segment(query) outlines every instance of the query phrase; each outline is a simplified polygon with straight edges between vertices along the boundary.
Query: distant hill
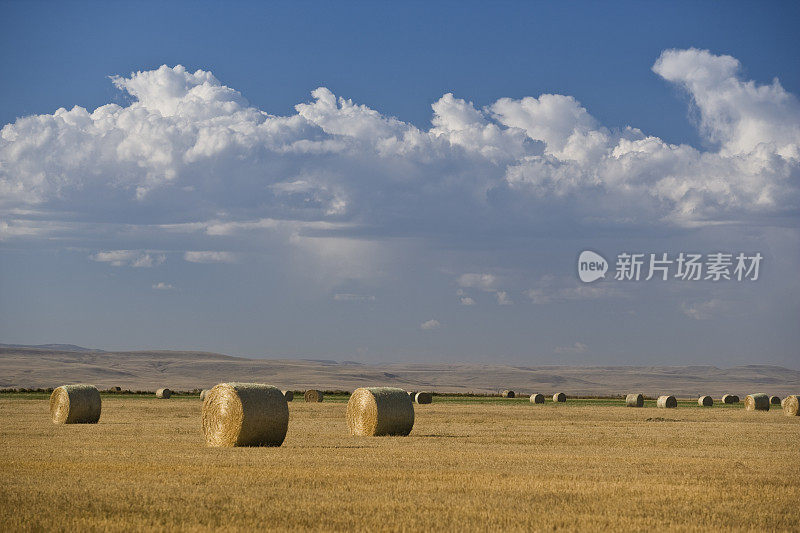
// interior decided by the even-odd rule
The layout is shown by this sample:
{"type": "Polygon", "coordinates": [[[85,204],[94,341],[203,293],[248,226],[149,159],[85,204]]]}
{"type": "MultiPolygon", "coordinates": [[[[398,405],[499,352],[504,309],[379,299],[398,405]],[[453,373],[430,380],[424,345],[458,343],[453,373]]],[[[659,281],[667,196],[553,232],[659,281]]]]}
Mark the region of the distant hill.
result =
{"type": "Polygon", "coordinates": [[[102,352],[103,350],[92,349],[70,344],[52,344],[32,345],[10,344],[6,344],[0,343],[0,348],[25,348],[41,350],[66,351],[89,352],[102,352]]]}
{"type": "Polygon", "coordinates": [[[415,364],[405,363],[370,364],[332,361],[251,359],[206,352],[171,351],[110,352],[74,347],[67,349],[0,345],[0,388],[21,387],[52,387],[67,383],[88,382],[103,388],[118,386],[130,389],[151,390],[164,386],[180,390],[209,387],[224,381],[267,382],[285,389],[301,390],[309,388],[352,390],[360,386],[395,386],[410,390],[489,393],[509,388],[523,394],[564,392],[568,394],[611,395],[638,392],[651,396],[667,393],[689,398],[707,393],[718,397],[725,393],[744,395],[754,392],[782,395],[800,393],[800,371],[769,365],[748,365],[724,369],[712,366],[627,366],[609,367],[531,366],[467,363],[460,364],[444,363],[415,364]]]}

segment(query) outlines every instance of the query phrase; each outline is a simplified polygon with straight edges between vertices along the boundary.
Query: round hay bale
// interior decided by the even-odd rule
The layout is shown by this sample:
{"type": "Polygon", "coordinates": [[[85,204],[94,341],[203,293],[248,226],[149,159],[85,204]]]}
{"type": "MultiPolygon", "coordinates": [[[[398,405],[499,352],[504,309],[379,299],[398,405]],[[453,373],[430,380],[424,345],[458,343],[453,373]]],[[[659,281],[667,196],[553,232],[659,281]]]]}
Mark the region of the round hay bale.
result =
{"type": "Polygon", "coordinates": [[[800,416],[800,398],[796,395],[790,395],[783,399],[782,405],[785,415],[790,416],[800,416]]]}
{"type": "Polygon", "coordinates": [[[111,389],[115,392],[121,392],[121,387],[117,386],[116,386],[111,389]]]}
{"type": "Polygon", "coordinates": [[[545,398],[543,394],[537,393],[535,393],[531,395],[529,399],[531,403],[537,404],[541,404],[545,403],[545,398]]]}
{"type": "Polygon", "coordinates": [[[738,397],[735,396],[730,394],[724,394],[721,399],[722,403],[727,404],[731,404],[738,403],[738,397]]]}
{"type": "Polygon", "coordinates": [[[567,396],[563,393],[557,393],[553,395],[553,402],[559,402],[561,403],[566,402],[567,396]]]}
{"type": "Polygon", "coordinates": [[[287,402],[289,402],[293,401],[294,396],[294,392],[290,390],[285,390],[281,392],[284,396],[287,402]]]}
{"type": "Polygon", "coordinates": [[[158,398],[165,399],[169,399],[171,396],[172,392],[170,389],[166,388],[161,388],[156,391],[156,397],[158,398]]]}
{"type": "Polygon", "coordinates": [[[393,435],[406,436],[411,432],[414,422],[414,408],[410,398],[406,392],[401,389],[386,387],[359,388],[354,391],[348,402],[346,414],[347,423],[351,435],[362,436],[374,436],[393,435]]]}
{"type": "Polygon", "coordinates": [[[417,404],[432,404],[432,394],[428,392],[417,392],[414,398],[417,404]]]}
{"type": "Polygon", "coordinates": [[[502,393],[502,397],[507,398],[515,398],[515,392],[512,390],[504,390],[502,393]]]}
{"type": "Polygon", "coordinates": [[[657,408],[677,408],[677,401],[675,397],[671,395],[660,396],[657,400],[657,408]]]}
{"type": "Polygon", "coordinates": [[[640,393],[636,393],[634,394],[628,394],[626,397],[626,407],[643,407],[644,403],[644,396],[640,393]]]}
{"type": "Polygon", "coordinates": [[[275,387],[266,384],[246,383],[221,383],[209,390],[203,403],[202,412],[202,426],[207,445],[214,447],[253,446],[280,446],[285,439],[289,418],[288,404],[282,392],[275,387]]]}
{"type": "Polygon", "coordinates": [[[740,399],[738,395],[733,395],[733,402],[734,404],[738,404],[740,401],[740,399]]]}
{"type": "Polygon", "coordinates": [[[304,398],[305,402],[315,403],[323,401],[323,394],[320,390],[311,389],[304,392],[304,398]]]}
{"type": "Polygon", "coordinates": [[[781,398],[778,396],[771,396],[770,399],[770,404],[773,405],[780,405],[781,403],[781,398]]]}
{"type": "Polygon", "coordinates": [[[698,405],[704,407],[709,407],[713,406],[713,399],[711,396],[705,395],[698,398],[698,405]]]}
{"type": "Polygon", "coordinates": [[[208,393],[208,389],[204,389],[200,392],[199,396],[201,400],[204,400],[206,397],[208,393]]]}
{"type": "Polygon", "coordinates": [[[745,409],[749,411],[760,410],[768,411],[770,407],[770,399],[768,395],[764,393],[755,393],[747,396],[744,401],[745,409]]]}
{"type": "Polygon", "coordinates": [[[66,385],[55,388],[50,397],[50,411],[53,422],[57,424],[90,423],[97,423],[101,413],[101,398],[98,389],[92,385],[82,384],[66,385]]]}

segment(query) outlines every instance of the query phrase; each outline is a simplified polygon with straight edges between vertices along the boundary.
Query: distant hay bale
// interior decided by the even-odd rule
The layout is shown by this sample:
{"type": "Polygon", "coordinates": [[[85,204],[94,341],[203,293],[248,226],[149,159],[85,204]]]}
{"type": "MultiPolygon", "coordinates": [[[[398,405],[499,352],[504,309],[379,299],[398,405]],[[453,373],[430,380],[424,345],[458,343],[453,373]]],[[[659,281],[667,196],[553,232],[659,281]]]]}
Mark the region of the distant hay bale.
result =
{"type": "Polygon", "coordinates": [[[432,404],[432,394],[428,392],[417,392],[414,398],[417,404],[432,404]]]}
{"type": "Polygon", "coordinates": [[[352,435],[361,436],[378,436],[389,435],[406,436],[411,432],[414,422],[414,407],[408,394],[401,389],[386,387],[360,388],[355,390],[348,401],[346,417],[349,430],[352,435]]]}
{"type": "Polygon", "coordinates": [[[783,399],[782,405],[785,415],[790,416],[800,416],[800,398],[796,395],[790,395],[783,399]]]}
{"type": "Polygon", "coordinates": [[[53,422],[57,424],[90,423],[97,423],[101,413],[101,398],[98,389],[92,385],[82,384],[66,385],[55,388],[50,397],[50,411],[53,422]]]}
{"type": "Polygon", "coordinates": [[[115,392],[121,392],[121,387],[117,386],[116,386],[111,389],[115,392]]]}
{"type": "Polygon", "coordinates": [[[768,395],[764,393],[755,393],[747,396],[744,401],[745,409],[749,411],[760,410],[768,411],[770,407],[770,399],[768,395]]]}
{"type": "Polygon", "coordinates": [[[320,390],[311,389],[310,390],[306,390],[304,394],[304,398],[305,402],[315,403],[323,401],[323,394],[320,390]]]}
{"type": "Polygon", "coordinates": [[[158,398],[165,399],[169,399],[171,396],[172,392],[170,389],[166,388],[161,388],[156,391],[156,397],[158,398]]]}
{"type": "Polygon", "coordinates": [[[287,402],[289,402],[293,401],[294,396],[294,392],[290,390],[283,390],[282,393],[284,396],[287,402]]]}
{"type": "Polygon", "coordinates": [[[205,400],[206,397],[208,393],[208,390],[206,389],[202,389],[199,395],[201,400],[205,400]]]}
{"type": "Polygon", "coordinates": [[[778,396],[771,396],[770,399],[770,404],[775,405],[780,405],[781,403],[781,398],[778,396]]]}
{"type": "Polygon", "coordinates": [[[531,395],[529,399],[531,403],[537,404],[541,404],[545,403],[545,398],[543,394],[537,393],[535,393],[531,395]]]}
{"type": "Polygon", "coordinates": [[[698,398],[698,405],[704,407],[709,407],[713,406],[713,399],[711,396],[705,395],[698,398]]]}
{"type": "Polygon", "coordinates": [[[721,399],[722,403],[727,404],[733,404],[738,403],[738,397],[734,395],[728,394],[724,394],[721,399]]]}
{"type": "Polygon", "coordinates": [[[634,394],[627,394],[625,402],[627,407],[643,407],[644,403],[644,396],[638,392],[634,394]]]}
{"type": "Polygon", "coordinates": [[[280,446],[285,438],[288,426],[289,414],[286,398],[278,388],[266,384],[246,383],[220,383],[208,391],[202,407],[202,426],[207,445],[214,447],[253,446],[280,446]]]}
{"type": "Polygon", "coordinates": [[[660,396],[657,400],[657,408],[677,408],[677,401],[675,397],[671,395],[660,396]]]}
{"type": "Polygon", "coordinates": [[[740,399],[738,395],[733,395],[733,402],[734,404],[738,404],[740,401],[740,399]]]}
{"type": "Polygon", "coordinates": [[[504,390],[502,393],[502,397],[507,398],[515,398],[515,392],[512,390],[504,390]]]}
{"type": "Polygon", "coordinates": [[[563,393],[560,392],[553,395],[553,402],[559,402],[561,403],[566,402],[567,396],[563,393]]]}

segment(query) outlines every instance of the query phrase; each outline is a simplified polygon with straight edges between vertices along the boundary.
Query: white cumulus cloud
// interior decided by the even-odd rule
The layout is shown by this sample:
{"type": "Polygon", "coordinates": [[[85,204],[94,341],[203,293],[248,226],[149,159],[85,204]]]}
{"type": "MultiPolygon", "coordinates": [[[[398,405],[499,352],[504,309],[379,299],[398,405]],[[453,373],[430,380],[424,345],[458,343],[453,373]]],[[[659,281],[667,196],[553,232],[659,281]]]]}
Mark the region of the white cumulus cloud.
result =
{"type": "Polygon", "coordinates": [[[465,288],[476,288],[485,291],[490,291],[494,289],[497,279],[495,275],[487,273],[466,273],[459,276],[457,280],[458,285],[465,288]]]}
{"type": "Polygon", "coordinates": [[[506,291],[497,291],[495,294],[498,305],[512,305],[513,302],[506,291]]]}
{"type": "Polygon", "coordinates": [[[430,319],[420,324],[420,329],[425,330],[433,330],[438,329],[442,326],[441,325],[439,321],[435,319],[430,319]]]}
{"type": "MultiPolygon", "coordinates": [[[[347,278],[362,278],[392,266],[392,251],[412,239],[490,252],[501,236],[511,231],[523,238],[551,228],[574,237],[612,226],[617,230],[657,227],[660,232],[727,223],[796,226],[800,172],[800,105],[776,80],[764,86],[743,77],[737,59],[703,50],[665,50],[652,66],[653,72],[686,92],[695,108],[706,149],[667,142],[632,125],[602,125],[574,96],[555,94],[500,99],[482,109],[448,92],[432,105],[431,128],[424,130],[319,87],[287,117],[251,106],[243,95],[203,69],[191,72],[181,65],[111,77],[114,85],[132,98],[127,105],[109,103],[91,111],[78,106],[18,119],[0,128],[0,241],[29,240],[48,245],[54,235],[81,242],[101,236],[132,249],[136,235],[168,241],[171,250],[206,249],[184,254],[189,262],[232,262],[235,256],[222,250],[271,247],[281,243],[298,251],[292,258],[315,271],[347,278]],[[228,240],[236,240],[240,247],[226,247],[228,240]]],[[[117,265],[152,266],[164,260],[155,254],[130,256],[121,250],[94,254],[91,259],[117,265]]],[[[458,286],[495,293],[500,289],[493,273],[461,274],[458,286]]]]}

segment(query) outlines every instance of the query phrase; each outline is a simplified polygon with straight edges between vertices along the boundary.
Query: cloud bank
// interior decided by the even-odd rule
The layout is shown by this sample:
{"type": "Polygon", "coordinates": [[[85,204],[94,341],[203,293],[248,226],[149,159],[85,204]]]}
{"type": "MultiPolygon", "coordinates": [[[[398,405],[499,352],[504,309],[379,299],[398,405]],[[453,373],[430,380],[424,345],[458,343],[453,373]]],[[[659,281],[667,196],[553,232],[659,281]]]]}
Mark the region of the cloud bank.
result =
{"type": "MultiPolygon", "coordinates": [[[[741,78],[737,59],[697,49],[664,51],[652,67],[654,73],[688,93],[707,149],[671,144],[631,126],[617,128],[600,124],[573,96],[554,94],[499,100],[483,109],[447,93],[432,105],[431,128],[424,130],[319,88],[289,116],[277,116],[251,106],[239,92],[222,84],[211,72],[166,66],[110,80],[132,100],[129,105],[106,104],[91,112],[80,107],[22,118],[0,129],[0,240],[33,240],[58,234],[79,240],[103,231],[112,235],[190,235],[208,251],[183,250],[186,262],[233,262],[237,256],[224,249],[225,239],[243,238],[255,247],[264,243],[246,236],[267,234],[306,253],[310,260],[335,260],[361,252],[361,243],[385,242],[399,237],[453,242],[466,240],[478,247],[505,230],[534,233],[554,226],[578,233],[609,227],[622,230],[652,225],[676,229],[761,220],[787,225],[781,218],[797,218],[800,166],[800,104],[777,80],[765,86],[741,78]]],[[[164,259],[125,250],[97,251],[90,258],[114,265],[154,266],[164,259]]],[[[458,280],[461,287],[498,291],[492,274],[466,274],[458,280]]],[[[496,291],[497,303],[511,304],[507,294],[496,291]]],[[[553,296],[532,294],[533,301],[553,296]]]]}

